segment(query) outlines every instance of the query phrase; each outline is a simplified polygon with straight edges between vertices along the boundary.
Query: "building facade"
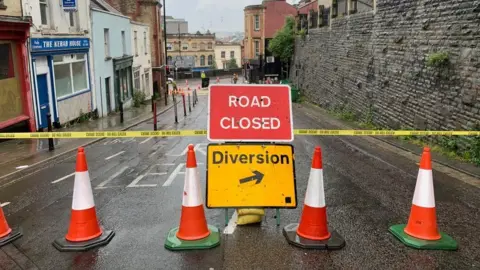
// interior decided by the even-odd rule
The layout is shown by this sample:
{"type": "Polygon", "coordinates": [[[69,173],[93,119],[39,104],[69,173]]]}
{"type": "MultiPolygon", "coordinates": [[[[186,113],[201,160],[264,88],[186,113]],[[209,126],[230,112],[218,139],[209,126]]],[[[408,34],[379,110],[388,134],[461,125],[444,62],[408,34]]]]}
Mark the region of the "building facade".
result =
{"type": "Polygon", "coordinates": [[[175,34],[167,35],[167,41],[168,63],[173,66],[179,67],[183,67],[185,66],[183,58],[186,57],[194,60],[194,68],[191,70],[201,70],[210,69],[214,66],[215,50],[215,35],[208,31],[204,34],[198,32],[195,34],[175,34]]]}
{"type": "Polygon", "coordinates": [[[233,68],[237,68],[241,67],[242,51],[240,44],[224,42],[217,41],[215,45],[215,57],[217,69],[223,69],[225,70],[233,68]],[[235,64],[231,63],[234,62],[235,64]]]}
{"type": "Polygon", "coordinates": [[[91,5],[92,29],[93,52],[94,58],[94,79],[96,91],[96,106],[99,116],[103,117],[114,111],[119,111],[121,101],[124,109],[130,107],[132,103],[133,93],[132,73],[133,57],[131,47],[131,31],[130,18],[120,13],[100,0],[92,0],[91,5]]]}
{"type": "Polygon", "coordinates": [[[188,22],[184,19],[176,19],[171,16],[167,16],[166,19],[166,28],[167,34],[185,34],[189,33],[188,28],[188,22]]]}
{"type": "Polygon", "coordinates": [[[0,2],[0,62],[2,73],[0,73],[0,132],[15,131],[36,131],[35,116],[32,103],[32,96],[30,80],[28,74],[28,52],[26,48],[26,42],[29,35],[30,27],[30,19],[23,16],[21,2],[17,0],[5,0],[0,2]]]}
{"type": "Polygon", "coordinates": [[[91,62],[92,58],[90,36],[91,30],[89,6],[91,1],[72,1],[73,6],[62,6],[57,0],[23,0],[23,11],[25,16],[31,16],[32,20],[31,35],[29,46],[30,50],[30,73],[33,89],[33,101],[36,119],[36,129],[47,128],[47,113],[51,114],[53,124],[58,127],[83,115],[93,111],[95,102],[94,89],[91,81],[92,67],[91,62]]]}
{"type": "Polygon", "coordinates": [[[131,41],[134,54],[133,61],[133,83],[134,91],[137,90],[145,93],[147,98],[153,95],[152,73],[151,66],[151,62],[150,39],[150,28],[148,25],[136,22],[131,21],[131,30],[132,32],[131,37],[132,37],[131,41]]]}
{"type": "Polygon", "coordinates": [[[165,55],[163,39],[163,32],[161,26],[164,23],[161,21],[162,15],[162,5],[160,0],[105,0],[117,10],[134,21],[143,23],[148,25],[150,29],[150,47],[152,66],[152,78],[155,91],[160,94],[160,98],[164,97],[165,92],[161,93],[161,89],[165,82],[165,77],[166,75],[162,67],[165,62],[165,55]]]}
{"type": "Polygon", "coordinates": [[[265,47],[264,46],[264,29],[265,31],[264,22],[264,11],[265,7],[262,5],[253,5],[245,7],[244,12],[245,40],[244,38],[244,55],[246,59],[254,59],[258,58],[262,54],[264,54],[265,47]]]}

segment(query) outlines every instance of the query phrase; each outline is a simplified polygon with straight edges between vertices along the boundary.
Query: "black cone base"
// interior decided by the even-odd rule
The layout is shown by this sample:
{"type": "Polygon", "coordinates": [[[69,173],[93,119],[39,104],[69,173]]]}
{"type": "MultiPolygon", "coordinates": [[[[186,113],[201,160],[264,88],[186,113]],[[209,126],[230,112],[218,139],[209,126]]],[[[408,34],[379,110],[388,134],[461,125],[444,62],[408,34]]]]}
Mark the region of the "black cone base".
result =
{"type": "Polygon", "coordinates": [[[12,230],[9,235],[2,237],[4,238],[0,238],[0,247],[4,246],[5,245],[14,241],[19,238],[23,235],[21,231],[21,228],[12,228],[12,230]]]}
{"type": "Polygon", "coordinates": [[[102,235],[97,238],[90,240],[82,242],[71,242],[67,240],[63,237],[56,240],[52,243],[55,248],[60,251],[85,251],[96,247],[101,246],[108,244],[115,234],[114,231],[106,231],[104,230],[102,235]]]}
{"type": "Polygon", "coordinates": [[[334,230],[330,230],[331,236],[329,239],[323,240],[312,240],[304,238],[298,235],[297,234],[298,223],[293,223],[284,227],[283,234],[288,242],[288,243],[301,248],[308,249],[338,250],[345,246],[345,241],[341,235],[334,230]]]}

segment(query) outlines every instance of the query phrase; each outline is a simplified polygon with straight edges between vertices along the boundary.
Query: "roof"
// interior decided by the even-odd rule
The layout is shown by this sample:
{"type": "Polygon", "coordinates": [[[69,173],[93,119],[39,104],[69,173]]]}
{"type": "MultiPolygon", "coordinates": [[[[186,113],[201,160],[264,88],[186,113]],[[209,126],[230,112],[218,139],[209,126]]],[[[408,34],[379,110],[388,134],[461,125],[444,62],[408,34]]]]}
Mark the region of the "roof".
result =
{"type": "Polygon", "coordinates": [[[264,7],[265,6],[261,4],[259,5],[250,5],[245,7],[244,10],[248,10],[259,9],[263,9],[264,7]]]}
{"type": "Polygon", "coordinates": [[[110,12],[115,14],[125,16],[105,1],[103,0],[91,0],[91,8],[94,8],[110,12]]]}
{"type": "Polygon", "coordinates": [[[309,10],[313,9],[314,11],[318,11],[318,0],[312,0],[312,1],[305,3],[303,3],[299,4],[297,8],[299,13],[302,14],[308,14],[309,10]]]}

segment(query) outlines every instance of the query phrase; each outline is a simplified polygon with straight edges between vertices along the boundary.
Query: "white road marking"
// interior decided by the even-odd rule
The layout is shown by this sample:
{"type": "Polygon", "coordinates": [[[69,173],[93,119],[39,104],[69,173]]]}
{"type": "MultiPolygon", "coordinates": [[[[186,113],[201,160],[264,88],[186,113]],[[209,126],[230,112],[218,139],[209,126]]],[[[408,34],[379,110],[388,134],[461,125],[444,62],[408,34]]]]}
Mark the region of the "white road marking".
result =
{"type": "Polygon", "coordinates": [[[168,174],[165,172],[161,172],[163,173],[149,173],[146,175],[150,175],[157,176],[164,175],[168,174]]]}
{"type": "Polygon", "coordinates": [[[148,138],[138,144],[143,144],[147,142],[152,139],[154,138],[152,137],[150,137],[148,138]]]}
{"type": "Polygon", "coordinates": [[[159,166],[175,166],[175,164],[171,163],[166,163],[162,164],[156,164],[159,166]]]}
{"type": "Polygon", "coordinates": [[[7,202],[3,203],[0,205],[2,208],[10,204],[10,202],[7,202]]]}
{"type": "MultiPolygon", "coordinates": [[[[180,175],[184,175],[185,173],[185,171],[182,171],[177,173],[180,175]]],[[[197,165],[202,165],[205,163],[197,163],[197,165]]]]}
{"type": "Polygon", "coordinates": [[[60,182],[71,177],[75,175],[75,171],[74,173],[72,173],[61,178],[51,182],[53,184],[60,182]]]}
{"type": "Polygon", "coordinates": [[[105,185],[117,177],[121,174],[126,170],[129,168],[126,166],[125,166],[121,168],[120,171],[117,172],[106,180],[98,185],[96,188],[97,189],[104,188],[105,185]]]}
{"type": "MultiPolygon", "coordinates": [[[[197,143],[199,144],[195,144],[194,150],[195,152],[199,152],[205,155],[206,156],[205,148],[201,148],[202,146],[206,146],[208,144],[206,143],[197,143]]],[[[182,153],[177,155],[178,154],[172,154],[170,153],[174,151],[171,151],[165,155],[170,156],[185,156],[188,150],[188,144],[184,149],[182,153]]]]}
{"type": "Polygon", "coordinates": [[[180,163],[174,170],[170,175],[163,185],[164,186],[169,186],[175,179],[179,173],[183,166],[185,166],[185,163],[180,163]]]}
{"type": "Polygon", "coordinates": [[[132,183],[127,186],[127,188],[130,187],[155,187],[158,185],[156,184],[149,184],[137,185],[139,181],[140,182],[143,179],[145,175],[139,175],[132,183]]]}
{"type": "Polygon", "coordinates": [[[15,168],[18,170],[19,169],[24,169],[29,167],[29,165],[22,165],[15,168]]]}
{"type": "Polygon", "coordinates": [[[238,216],[237,215],[237,211],[235,210],[233,214],[228,223],[227,228],[226,226],[223,233],[226,234],[233,234],[237,225],[238,216]]]}
{"type": "Polygon", "coordinates": [[[104,159],[107,160],[108,160],[120,155],[126,152],[124,151],[122,151],[118,153],[113,155],[106,158],[104,159]]]}

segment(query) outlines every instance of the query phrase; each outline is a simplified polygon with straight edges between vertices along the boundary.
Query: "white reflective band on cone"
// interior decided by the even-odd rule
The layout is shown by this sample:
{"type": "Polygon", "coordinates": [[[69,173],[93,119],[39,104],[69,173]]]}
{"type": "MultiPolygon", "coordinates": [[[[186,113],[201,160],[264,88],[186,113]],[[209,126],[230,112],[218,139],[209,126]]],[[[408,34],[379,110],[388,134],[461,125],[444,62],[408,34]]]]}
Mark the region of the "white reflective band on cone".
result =
{"type": "Polygon", "coordinates": [[[435,207],[435,202],[433,182],[432,170],[419,169],[419,172],[417,177],[415,190],[413,199],[412,204],[422,207],[431,208],[435,207]]]}
{"type": "Polygon", "coordinates": [[[320,208],[325,207],[324,182],[323,184],[323,169],[317,169],[311,168],[310,174],[306,193],[305,200],[305,204],[311,207],[320,208]]]}
{"type": "Polygon", "coordinates": [[[199,206],[203,204],[203,201],[201,195],[201,189],[197,173],[197,168],[186,168],[185,179],[186,179],[184,187],[184,191],[182,205],[185,206],[190,207],[194,207],[199,206]]]}
{"type": "Polygon", "coordinates": [[[82,210],[89,209],[94,207],[94,202],[92,190],[89,177],[88,170],[83,172],[76,172],[74,186],[72,206],[72,210],[82,210]]]}

